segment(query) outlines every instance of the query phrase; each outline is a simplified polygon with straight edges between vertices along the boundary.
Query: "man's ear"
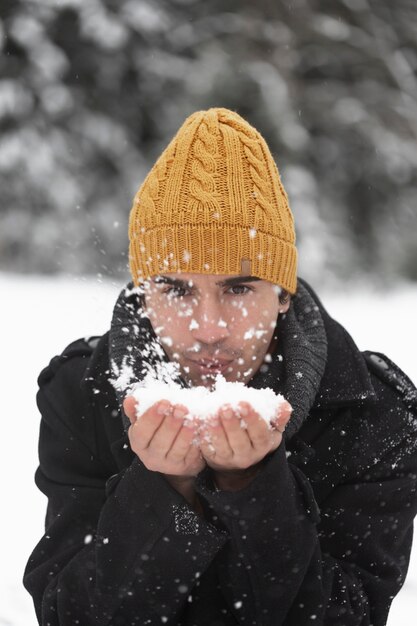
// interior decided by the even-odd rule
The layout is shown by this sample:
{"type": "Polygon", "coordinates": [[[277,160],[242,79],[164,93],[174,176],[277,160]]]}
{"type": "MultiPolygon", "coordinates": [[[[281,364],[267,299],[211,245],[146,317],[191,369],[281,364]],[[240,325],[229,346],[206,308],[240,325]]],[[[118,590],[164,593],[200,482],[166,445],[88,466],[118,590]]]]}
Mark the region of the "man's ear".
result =
{"type": "Polygon", "coordinates": [[[282,314],[287,313],[288,310],[290,306],[291,301],[291,297],[292,296],[288,295],[288,298],[285,299],[285,302],[281,302],[280,300],[279,307],[279,314],[282,314]]]}
{"type": "Polygon", "coordinates": [[[149,292],[151,288],[151,284],[150,281],[145,281],[141,286],[141,292],[139,298],[141,312],[143,316],[149,319],[149,292]]]}

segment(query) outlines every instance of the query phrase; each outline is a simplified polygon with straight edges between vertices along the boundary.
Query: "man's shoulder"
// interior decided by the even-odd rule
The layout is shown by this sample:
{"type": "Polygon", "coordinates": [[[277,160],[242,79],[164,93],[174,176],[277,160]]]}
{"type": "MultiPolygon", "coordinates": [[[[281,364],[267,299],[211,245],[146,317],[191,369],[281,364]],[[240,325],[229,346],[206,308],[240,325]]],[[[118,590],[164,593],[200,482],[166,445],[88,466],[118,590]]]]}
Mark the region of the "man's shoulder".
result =
{"type": "Polygon", "coordinates": [[[39,389],[37,395],[37,404],[44,422],[50,427],[42,434],[42,446],[47,440],[47,432],[53,433],[57,440],[61,437],[73,439],[84,444],[96,453],[98,420],[100,413],[97,409],[97,398],[101,397],[101,382],[97,370],[105,369],[104,364],[108,362],[108,334],[102,336],[84,337],[72,342],[58,355],[52,358],[48,366],[43,369],[38,378],[39,389]]]}
{"type": "Polygon", "coordinates": [[[361,420],[354,420],[359,433],[358,443],[360,447],[363,458],[371,451],[374,463],[381,459],[380,470],[376,467],[376,471],[382,471],[388,467],[405,467],[410,463],[414,473],[417,468],[417,391],[415,386],[402,369],[384,354],[372,351],[366,351],[362,354],[368,369],[371,381],[375,394],[375,401],[366,404],[354,414],[361,420]]]}
{"type": "Polygon", "coordinates": [[[54,356],[46,367],[40,373],[38,379],[38,386],[42,387],[57,378],[63,376],[67,379],[72,377],[80,383],[84,377],[91,362],[97,352],[102,352],[104,347],[108,340],[108,332],[104,335],[100,336],[89,336],[78,339],[72,342],[63,350],[61,354],[54,356]]]}
{"type": "Polygon", "coordinates": [[[417,414],[417,391],[415,386],[408,376],[390,359],[384,354],[374,351],[361,351],[347,330],[337,321],[331,317],[310,285],[304,281],[299,281],[308,290],[315,301],[323,318],[328,342],[327,351],[327,364],[318,398],[320,404],[324,406],[323,397],[336,405],[357,403],[360,408],[365,404],[374,405],[379,415],[381,402],[417,414]]]}
{"type": "Polygon", "coordinates": [[[401,368],[383,353],[371,351],[364,351],[362,354],[372,378],[373,384],[377,391],[382,389],[391,394],[402,402],[408,410],[412,411],[417,414],[417,389],[409,377],[403,372],[401,368]]]}
{"type": "Polygon", "coordinates": [[[109,432],[113,441],[123,433],[121,420],[108,419],[103,428],[103,418],[109,416],[113,417],[111,408],[107,411],[102,410],[103,387],[100,372],[105,371],[108,366],[108,333],[102,336],[84,337],[72,342],[58,355],[52,358],[48,366],[43,369],[39,377],[39,389],[37,395],[37,404],[42,420],[39,443],[39,456],[44,473],[53,472],[55,480],[65,482],[74,478],[71,472],[77,473],[77,480],[81,480],[97,471],[101,474],[105,466],[105,472],[115,473],[116,469],[109,445],[109,432]],[[60,454],[65,454],[65,462],[56,463],[60,454]]]}

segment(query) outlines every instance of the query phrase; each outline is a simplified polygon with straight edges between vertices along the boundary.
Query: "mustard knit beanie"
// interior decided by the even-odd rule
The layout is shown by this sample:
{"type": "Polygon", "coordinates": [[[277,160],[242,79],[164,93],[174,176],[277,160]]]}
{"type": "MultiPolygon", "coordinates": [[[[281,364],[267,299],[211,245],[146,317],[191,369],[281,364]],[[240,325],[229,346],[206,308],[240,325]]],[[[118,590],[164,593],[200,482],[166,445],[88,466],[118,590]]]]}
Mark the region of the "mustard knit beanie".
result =
{"type": "Polygon", "coordinates": [[[206,274],[252,275],[279,285],[291,293],[296,292],[297,256],[293,218],[275,162],[263,137],[238,114],[223,108],[214,108],[197,112],[188,117],[171,142],[158,159],[136,194],[130,216],[129,229],[130,246],[129,251],[130,267],[134,283],[138,285],[151,276],[173,272],[188,272],[206,274]]]}

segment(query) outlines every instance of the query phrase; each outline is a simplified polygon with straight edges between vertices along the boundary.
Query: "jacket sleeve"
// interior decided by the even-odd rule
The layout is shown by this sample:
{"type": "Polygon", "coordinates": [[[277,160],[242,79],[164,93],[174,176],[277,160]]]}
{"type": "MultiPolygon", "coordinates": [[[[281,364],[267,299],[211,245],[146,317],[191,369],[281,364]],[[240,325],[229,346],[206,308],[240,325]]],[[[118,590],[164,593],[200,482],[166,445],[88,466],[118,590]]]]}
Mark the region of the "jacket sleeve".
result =
{"type": "Polygon", "coordinates": [[[65,365],[57,372],[52,381],[42,385],[38,394],[38,403],[42,416],[39,447],[40,465],[36,474],[37,485],[49,500],[45,534],[29,558],[24,577],[24,584],[33,597],[39,623],[45,626],[128,624],[175,624],[200,573],[206,569],[226,540],[226,535],[197,516],[182,497],[158,474],[148,471],[137,458],[113,479],[111,493],[105,494],[109,471],[97,457],[94,445],[95,435],[91,415],[77,408],[75,400],[80,394],[76,393],[70,373],[71,365],[65,365]],[[66,390],[65,400],[57,401],[56,387],[66,390]]]}
{"type": "Polygon", "coordinates": [[[416,453],[403,459],[401,467],[394,472],[388,458],[386,477],[382,479],[380,462],[378,480],[372,471],[360,479],[335,485],[326,499],[321,503],[319,512],[310,479],[286,457],[284,442],[248,487],[238,492],[212,491],[208,477],[201,475],[199,490],[209,503],[214,514],[221,518],[231,537],[226,547],[227,557],[223,560],[220,573],[223,587],[242,624],[298,626],[302,625],[349,626],[381,626],[386,623],[390,603],[402,584],[407,570],[412,538],[412,521],[416,511],[416,453]]]}

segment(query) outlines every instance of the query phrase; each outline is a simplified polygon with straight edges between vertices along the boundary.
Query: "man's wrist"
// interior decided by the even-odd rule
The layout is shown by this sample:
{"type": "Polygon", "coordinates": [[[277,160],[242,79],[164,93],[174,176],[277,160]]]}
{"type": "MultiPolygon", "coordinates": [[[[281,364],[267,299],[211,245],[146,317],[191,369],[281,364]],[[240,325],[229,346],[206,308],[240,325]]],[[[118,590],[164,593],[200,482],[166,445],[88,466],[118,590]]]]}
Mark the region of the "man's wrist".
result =
{"type": "Polygon", "coordinates": [[[214,485],[217,490],[230,491],[238,491],[248,486],[259,472],[261,468],[262,462],[244,469],[213,471],[212,477],[214,485]]]}
{"type": "Polygon", "coordinates": [[[195,490],[195,485],[196,477],[172,475],[163,474],[168,483],[179,493],[181,494],[188,503],[198,514],[202,514],[202,507],[197,494],[195,490]]]}
{"type": "Polygon", "coordinates": [[[195,492],[194,486],[195,484],[195,477],[174,475],[163,474],[168,483],[177,491],[187,500],[192,499],[193,495],[195,492]]]}

